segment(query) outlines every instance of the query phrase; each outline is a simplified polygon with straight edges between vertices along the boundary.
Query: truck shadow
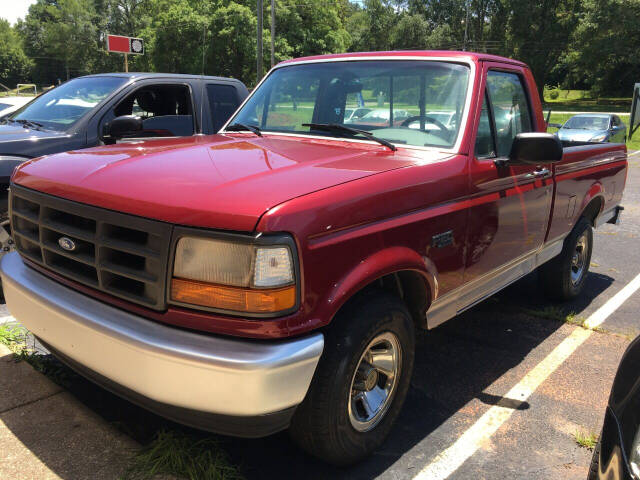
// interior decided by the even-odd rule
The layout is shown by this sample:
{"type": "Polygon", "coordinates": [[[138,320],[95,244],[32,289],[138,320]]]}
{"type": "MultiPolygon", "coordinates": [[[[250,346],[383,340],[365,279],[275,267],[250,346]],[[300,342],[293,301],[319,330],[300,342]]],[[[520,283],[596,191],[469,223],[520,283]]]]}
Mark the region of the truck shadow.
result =
{"type": "MultiPolygon", "coordinates": [[[[484,392],[488,387],[523,360],[528,354],[563,325],[562,315],[572,312],[578,315],[588,307],[593,300],[613,283],[614,279],[605,275],[590,273],[586,292],[579,300],[566,304],[552,304],[542,295],[535,273],[432,331],[417,333],[416,357],[412,384],[404,407],[395,427],[384,445],[372,456],[356,466],[340,469],[329,466],[298,450],[285,432],[261,439],[242,439],[216,436],[229,455],[232,463],[239,466],[243,475],[249,479],[277,478],[334,479],[362,479],[376,477],[392,467],[395,477],[412,477],[432,458],[454,441],[459,432],[448,420],[466,407],[469,412],[462,421],[472,423],[478,413],[467,406],[475,398],[483,405],[497,405],[520,410],[527,410],[530,404],[484,392]],[[447,438],[445,445],[430,441],[430,435],[438,429],[440,438],[447,438]],[[552,307],[557,316],[553,318],[535,313],[552,307]]],[[[150,442],[159,430],[176,430],[200,438],[214,435],[192,430],[165,420],[113,395],[68,371],[63,377],[66,388],[92,410],[142,444],[150,442]]],[[[38,452],[37,442],[29,442],[29,436],[20,431],[19,425],[7,424],[8,428],[44,462],[55,468],[56,462],[47,461],[49,455],[46,451],[38,452]]]]}

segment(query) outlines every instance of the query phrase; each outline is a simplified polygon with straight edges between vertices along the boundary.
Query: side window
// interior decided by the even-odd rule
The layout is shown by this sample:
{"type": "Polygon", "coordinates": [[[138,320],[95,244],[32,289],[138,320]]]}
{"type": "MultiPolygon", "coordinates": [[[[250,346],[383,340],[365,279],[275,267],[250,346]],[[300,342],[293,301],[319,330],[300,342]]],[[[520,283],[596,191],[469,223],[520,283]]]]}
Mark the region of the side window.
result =
{"type": "Polygon", "coordinates": [[[123,99],[113,110],[113,117],[125,115],[137,115],[143,119],[143,131],[135,134],[135,138],[144,137],[158,137],[189,136],[195,133],[191,94],[189,88],[184,85],[172,85],[162,84],[160,85],[146,85],[139,88],[123,99]]]}
{"type": "Polygon", "coordinates": [[[497,156],[508,156],[514,139],[517,134],[532,131],[532,122],[529,107],[525,90],[517,74],[494,71],[489,71],[487,79],[487,90],[491,103],[496,131],[497,156]]]}
{"type": "Polygon", "coordinates": [[[475,154],[477,158],[491,158],[496,156],[493,134],[490,119],[486,92],[485,94],[482,106],[476,139],[475,148],[475,154]]]}
{"type": "Polygon", "coordinates": [[[211,115],[213,123],[213,131],[218,132],[222,126],[236,110],[239,104],[237,92],[235,87],[231,85],[219,84],[207,84],[206,86],[211,115]]]}

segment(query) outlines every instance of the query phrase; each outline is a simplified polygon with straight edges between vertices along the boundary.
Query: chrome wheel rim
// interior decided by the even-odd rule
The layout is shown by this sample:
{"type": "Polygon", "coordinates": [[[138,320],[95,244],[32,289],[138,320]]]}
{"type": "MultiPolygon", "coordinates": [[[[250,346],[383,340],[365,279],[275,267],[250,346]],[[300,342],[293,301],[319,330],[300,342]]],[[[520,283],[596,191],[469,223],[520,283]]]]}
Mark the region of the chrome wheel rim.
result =
{"type": "Polygon", "coordinates": [[[588,249],[588,238],[585,232],[578,240],[572,256],[571,265],[571,281],[573,285],[578,284],[581,280],[586,269],[588,249]]]}
{"type": "Polygon", "coordinates": [[[398,382],[401,368],[401,350],[400,343],[396,335],[390,332],[385,332],[375,337],[367,346],[360,358],[351,382],[348,406],[349,419],[354,429],[360,432],[365,432],[374,428],[383,418],[392,402],[398,382]]]}

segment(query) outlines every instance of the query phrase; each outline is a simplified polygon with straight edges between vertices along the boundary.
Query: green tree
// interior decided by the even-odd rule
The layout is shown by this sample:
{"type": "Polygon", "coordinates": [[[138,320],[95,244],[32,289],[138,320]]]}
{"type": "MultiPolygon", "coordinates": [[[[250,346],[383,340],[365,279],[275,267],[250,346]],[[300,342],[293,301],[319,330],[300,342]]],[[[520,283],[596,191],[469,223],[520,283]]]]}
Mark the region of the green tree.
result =
{"type": "Polygon", "coordinates": [[[389,0],[365,0],[364,5],[364,9],[355,13],[348,21],[349,30],[354,32],[353,39],[350,50],[355,51],[372,51],[389,50],[391,47],[391,33],[397,18],[393,5],[389,0]]]}
{"type": "Polygon", "coordinates": [[[0,83],[13,87],[17,83],[25,83],[29,78],[32,62],[26,55],[23,50],[21,40],[19,36],[7,21],[0,19],[0,83]]]}
{"type": "Polygon", "coordinates": [[[91,71],[91,62],[98,49],[97,40],[98,36],[97,23],[97,15],[92,0],[39,0],[29,8],[29,12],[24,21],[17,24],[23,38],[26,52],[29,56],[36,57],[39,81],[53,82],[56,77],[70,78],[71,74],[85,73],[91,71]]]}
{"type": "Polygon", "coordinates": [[[630,96],[635,82],[640,81],[640,60],[638,56],[638,45],[640,45],[640,29],[637,22],[640,17],[640,0],[584,0],[585,12],[575,32],[572,43],[573,47],[566,57],[570,75],[574,81],[584,79],[596,95],[611,94],[630,96]]]}
{"type": "MultiPolygon", "coordinates": [[[[550,73],[568,48],[571,37],[578,23],[581,12],[581,0],[547,0],[543,2],[536,0],[510,0],[506,8],[510,13],[506,24],[503,54],[513,57],[528,63],[532,70],[541,98],[544,86],[550,73]]],[[[494,29],[499,27],[494,24],[494,29]]]]}

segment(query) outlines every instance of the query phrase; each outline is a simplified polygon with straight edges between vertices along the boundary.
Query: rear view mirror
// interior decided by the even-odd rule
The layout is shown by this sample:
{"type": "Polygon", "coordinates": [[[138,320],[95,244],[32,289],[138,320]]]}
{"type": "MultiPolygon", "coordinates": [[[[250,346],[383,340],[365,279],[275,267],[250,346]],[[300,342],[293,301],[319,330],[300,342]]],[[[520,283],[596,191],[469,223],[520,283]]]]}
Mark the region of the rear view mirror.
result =
{"type": "Polygon", "coordinates": [[[547,126],[552,128],[556,128],[558,129],[562,128],[563,125],[558,123],[548,123],[547,126]]]}
{"type": "Polygon", "coordinates": [[[534,132],[532,133],[523,133],[516,135],[512,145],[508,163],[515,164],[531,164],[538,165],[546,163],[557,162],[562,160],[563,152],[562,143],[555,134],[543,133],[534,132]]]}
{"type": "Polygon", "coordinates": [[[108,124],[105,129],[105,135],[110,137],[113,140],[121,139],[126,136],[135,135],[143,130],[143,123],[140,117],[132,115],[126,115],[117,117],[108,124]]]}

